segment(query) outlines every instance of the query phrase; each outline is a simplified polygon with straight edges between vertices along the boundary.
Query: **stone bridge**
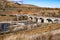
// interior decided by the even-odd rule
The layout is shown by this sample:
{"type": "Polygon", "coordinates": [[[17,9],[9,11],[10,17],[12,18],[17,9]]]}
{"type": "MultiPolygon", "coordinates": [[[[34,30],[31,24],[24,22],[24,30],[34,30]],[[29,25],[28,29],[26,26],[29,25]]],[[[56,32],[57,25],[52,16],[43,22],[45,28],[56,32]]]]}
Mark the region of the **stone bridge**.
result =
{"type": "MultiPolygon", "coordinates": [[[[2,31],[0,33],[2,32],[5,33],[3,32],[8,32],[12,30],[12,31],[23,30],[23,31],[26,30],[30,30],[35,28],[39,26],[39,28],[42,24],[49,23],[60,23],[60,18],[50,17],[45,17],[32,15],[26,14],[22,14],[18,15],[15,14],[12,16],[16,15],[15,16],[17,19],[17,21],[4,21],[0,22],[0,28],[2,31]]],[[[9,15],[8,14],[8,16],[9,16],[9,15]]]]}
{"type": "Polygon", "coordinates": [[[29,18],[26,20],[29,20],[33,22],[42,23],[60,23],[60,18],[53,17],[49,17],[37,16],[26,14],[19,14],[21,15],[16,15],[23,18],[22,20],[25,18],[29,18]]]}

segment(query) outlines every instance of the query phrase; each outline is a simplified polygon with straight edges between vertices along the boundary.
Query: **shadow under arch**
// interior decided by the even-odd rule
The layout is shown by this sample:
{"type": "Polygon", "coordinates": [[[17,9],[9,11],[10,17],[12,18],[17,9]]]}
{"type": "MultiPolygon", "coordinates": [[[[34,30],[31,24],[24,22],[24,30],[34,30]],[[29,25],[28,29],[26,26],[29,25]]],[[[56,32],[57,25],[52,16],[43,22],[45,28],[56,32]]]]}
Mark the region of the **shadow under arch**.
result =
{"type": "Polygon", "coordinates": [[[54,22],[57,23],[60,21],[57,19],[55,19],[54,22]]]}
{"type": "Polygon", "coordinates": [[[44,24],[44,19],[42,18],[40,18],[42,24],[43,22],[44,24]]]}
{"type": "Polygon", "coordinates": [[[48,20],[49,24],[50,22],[53,23],[52,19],[45,19],[48,20]]]}

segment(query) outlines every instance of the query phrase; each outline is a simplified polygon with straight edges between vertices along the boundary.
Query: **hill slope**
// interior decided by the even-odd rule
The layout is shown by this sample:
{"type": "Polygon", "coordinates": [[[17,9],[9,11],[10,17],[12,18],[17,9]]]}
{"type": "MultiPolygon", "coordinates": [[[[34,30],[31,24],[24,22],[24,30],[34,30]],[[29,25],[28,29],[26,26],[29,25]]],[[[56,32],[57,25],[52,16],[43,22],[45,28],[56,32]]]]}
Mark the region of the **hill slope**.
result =
{"type": "Polygon", "coordinates": [[[8,1],[2,1],[4,2],[0,1],[0,13],[7,14],[30,14],[42,16],[57,17],[60,17],[60,8],[47,8],[39,7],[34,5],[28,4],[20,4],[8,1]]]}

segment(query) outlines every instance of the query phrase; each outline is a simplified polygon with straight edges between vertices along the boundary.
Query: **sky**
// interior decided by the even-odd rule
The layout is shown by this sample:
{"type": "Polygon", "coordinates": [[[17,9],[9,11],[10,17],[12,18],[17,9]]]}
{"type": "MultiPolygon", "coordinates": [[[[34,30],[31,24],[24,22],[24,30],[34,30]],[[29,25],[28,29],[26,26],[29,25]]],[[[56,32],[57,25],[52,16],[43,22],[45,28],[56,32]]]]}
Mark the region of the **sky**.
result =
{"type": "Polygon", "coordinates": [[[44,7],[56,8],[60,8],[60,0],[11,0],[13,1],[17,1],[17,2],[19,1],[23,1],[24,4],[32,4],[37,6],[44,7]]]}

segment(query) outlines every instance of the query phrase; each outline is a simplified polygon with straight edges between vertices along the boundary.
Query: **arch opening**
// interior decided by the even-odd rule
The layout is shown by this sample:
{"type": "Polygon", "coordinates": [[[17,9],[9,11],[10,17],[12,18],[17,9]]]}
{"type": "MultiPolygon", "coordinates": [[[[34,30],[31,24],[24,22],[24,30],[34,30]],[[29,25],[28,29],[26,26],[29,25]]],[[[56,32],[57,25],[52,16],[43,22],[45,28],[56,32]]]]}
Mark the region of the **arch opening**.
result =
{"type": "Polygon", "coordinates": [[[30,17],[29,16],[30,20],[34,19],[31,17],[30,17]]]}
{"type": "Polygon", "coordinates": [[[54,22],[50,19],[47,19],[49,23],[52,22],[50,23],[54,22]]]}
{"type": "Polygon", "coordinates": [[[57,23],[60,21],[57,19],[55,19],[54,22],[57,23]]]}
{"type": "Polygon", "coordinates": [[[38,22],[38,18],[36,16],[35,18],[35,22],[38,22]]]}
{"type": "Polygon", "coordinates": [[[43,18],[39,18],[41,19],[41,23],[44,23],[44,19],[43,18]]]}

